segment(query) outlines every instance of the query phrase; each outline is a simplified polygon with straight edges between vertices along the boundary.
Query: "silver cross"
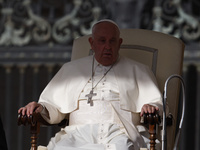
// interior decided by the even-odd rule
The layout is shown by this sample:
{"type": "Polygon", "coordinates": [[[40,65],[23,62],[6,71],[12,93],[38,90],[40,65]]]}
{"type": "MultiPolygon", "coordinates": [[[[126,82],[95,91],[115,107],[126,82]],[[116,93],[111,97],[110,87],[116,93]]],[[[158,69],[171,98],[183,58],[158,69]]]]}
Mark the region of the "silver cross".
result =
{"type": "Polygon", "coordinates": [[[92,89],[88,95],[87,93],[86,97],[88,97],[88,99],[87,103],[90,103],[91,107],[92,105],[92,97],[97,95],[95,92],[94,94],[92,89]]]}

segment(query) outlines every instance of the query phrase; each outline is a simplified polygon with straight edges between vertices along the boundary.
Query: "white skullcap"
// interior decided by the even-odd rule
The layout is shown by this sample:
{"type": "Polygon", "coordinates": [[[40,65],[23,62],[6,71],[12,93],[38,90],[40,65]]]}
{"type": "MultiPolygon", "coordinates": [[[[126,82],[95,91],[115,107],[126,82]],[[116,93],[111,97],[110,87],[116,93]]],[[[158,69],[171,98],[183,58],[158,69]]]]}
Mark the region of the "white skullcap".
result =
{"type": "Polygon", "coordinates": [[[119,30],[120,30],[118,24],[117,26],[117,22],[116,24],[113,20],[107,19],[103,19],[98,21],[93,25],[93,27],[98,24],[104,22],[109,22],[115,25],[118,29],[119,30]]]}

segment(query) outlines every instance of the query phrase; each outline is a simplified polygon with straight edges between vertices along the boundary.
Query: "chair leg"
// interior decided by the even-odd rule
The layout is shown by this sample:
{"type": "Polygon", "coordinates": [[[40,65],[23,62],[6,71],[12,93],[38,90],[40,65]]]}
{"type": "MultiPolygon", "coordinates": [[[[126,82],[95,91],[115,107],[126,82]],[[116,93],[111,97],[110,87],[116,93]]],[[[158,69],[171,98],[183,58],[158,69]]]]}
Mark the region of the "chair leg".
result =
{"type": "Polygon", "coordinates": [[[150,141],[150,150],[157,150],[155,149],[156,141],[155,143],[156,137],[156,124],[151,125],[150,123],[149,125],[149,129],[150,139],[149,137],[150,141]]]}
{"type": "Polygon", "coordinates": [[[35,125],[31,125],[30,129],[31,131],[31,150],[37,150],[37,140],[40,130],[40,123],[37,122],[35,125]]]}
{"type": "Polygon", "coordinates": [[[156,125],[161,123],[161,118],[158,113],[159,112],[155,112],[154,114],[149,113],[151,114],[145,113],[143,116],[143,122],[144,124],[148,124],[149,126],[149,130],[150,138],[149,136],[150,142],[150,150],[155,150],[156,142],[155,143],[156,139],[156,125]]]}

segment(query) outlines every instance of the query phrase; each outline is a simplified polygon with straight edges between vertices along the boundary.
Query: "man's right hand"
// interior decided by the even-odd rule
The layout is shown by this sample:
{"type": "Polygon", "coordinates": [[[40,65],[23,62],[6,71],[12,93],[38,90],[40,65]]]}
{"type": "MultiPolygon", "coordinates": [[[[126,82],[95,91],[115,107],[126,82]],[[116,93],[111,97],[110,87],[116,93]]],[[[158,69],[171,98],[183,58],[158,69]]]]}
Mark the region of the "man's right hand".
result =
{"type": "Polygon", "coordinates": [[[25,114],[28,116],[32,115],[34,111],[35,112],[38,113],[42,111],[43,110],[43,106],[42,105],[38,103],[33,101],[33,102],[28,103],[25,107],[21,107],[18,111],[18,113],[22,113],[22,115],[26,115],[25,114]]]}

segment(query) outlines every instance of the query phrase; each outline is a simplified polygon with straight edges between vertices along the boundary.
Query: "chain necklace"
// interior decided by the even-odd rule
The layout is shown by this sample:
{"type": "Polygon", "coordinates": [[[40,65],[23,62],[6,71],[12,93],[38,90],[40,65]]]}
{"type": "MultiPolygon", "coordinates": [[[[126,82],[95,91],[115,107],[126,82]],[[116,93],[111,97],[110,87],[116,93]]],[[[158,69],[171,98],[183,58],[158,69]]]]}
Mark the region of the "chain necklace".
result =
{"type": "Polygon", "coordinates": [[[93,80],[95,72],[94,71],[94,57],[93,55],[92,69],[92,73],[91,77],[92,83],[92,88],[89,94],[88,94],[85,96],[89,98],[88,99],[87,103],[91,103],[90,104],[91,107],[93,105],[92,98],[92,97],[98,95],[95,93],[93,93],[94,88],[99,84],[99,83],[106,75],[111,69],[114,65],[115,64],[114,62],[111,66],[104,74],[96,84],[97,85],[93,86],[93,80]]]}

